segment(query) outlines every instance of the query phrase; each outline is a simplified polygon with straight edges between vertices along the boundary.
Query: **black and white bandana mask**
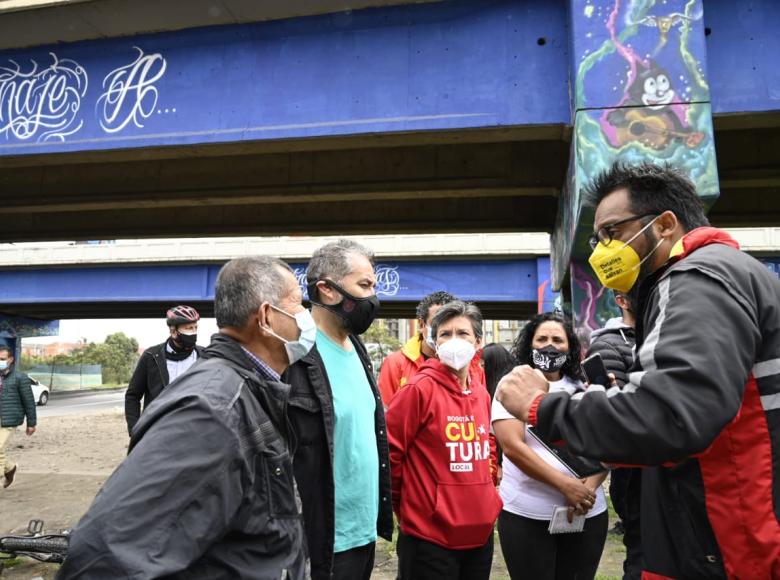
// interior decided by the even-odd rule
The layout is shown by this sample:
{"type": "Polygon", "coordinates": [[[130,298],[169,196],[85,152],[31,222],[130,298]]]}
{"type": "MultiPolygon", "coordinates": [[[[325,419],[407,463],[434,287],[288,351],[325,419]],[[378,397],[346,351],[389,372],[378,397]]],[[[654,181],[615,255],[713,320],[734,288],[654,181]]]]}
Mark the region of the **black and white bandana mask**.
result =
{"type": "Polygon", "coordinates": [[[564,365],[568,358],[568,353],[559,351],[554,346],[548,346],[541,349],[533,349],[532,354],[532,365],[543,372],[555,372],[560,370],[564,365]]]}

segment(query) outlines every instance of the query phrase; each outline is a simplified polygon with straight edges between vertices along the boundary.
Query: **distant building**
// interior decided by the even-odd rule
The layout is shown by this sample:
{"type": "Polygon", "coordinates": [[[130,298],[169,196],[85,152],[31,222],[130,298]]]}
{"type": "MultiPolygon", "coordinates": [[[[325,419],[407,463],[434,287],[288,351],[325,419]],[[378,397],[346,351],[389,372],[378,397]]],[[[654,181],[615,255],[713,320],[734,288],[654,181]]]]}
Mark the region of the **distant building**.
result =
{"type": "Polygon", "coordinates": [[[29,356],[50,358],[60,354],[69,354],[73,351],[84,346],[85,342],[56,342],[47,344],[23,344],[21,350],[23,356],[29,356]]]}

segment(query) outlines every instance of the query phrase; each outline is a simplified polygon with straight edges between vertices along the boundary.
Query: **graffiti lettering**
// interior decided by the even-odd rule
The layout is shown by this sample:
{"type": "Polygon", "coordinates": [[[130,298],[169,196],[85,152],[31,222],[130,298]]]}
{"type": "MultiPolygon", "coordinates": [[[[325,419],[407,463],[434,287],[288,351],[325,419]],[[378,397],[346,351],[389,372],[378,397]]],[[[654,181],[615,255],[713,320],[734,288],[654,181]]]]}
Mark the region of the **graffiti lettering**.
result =
{"type": "Polygon", "coordinates": [[[303,300],[308,300],[307,284],[306,275],[306,267],[295,267],[293,272],[300,287],[303,295],[303,300]]]}
{"type": "Polygon", "coordinates": [[[154,84],[166,73],[167,61],[158,53],[145,55],[141,48],[133,47],[139,52],[136,60],[130,64],[114,69],[106,75],[102,84],[103,93],[98,99],[96,107],[100,125],[107,133],[118,133],[131,123],[138,128],[143,128],[143,121],[151,116],[156,108],[158,97],[158,90],[154,84]]]}
{"type": "Polygon", "coordinates": [[[73,60],[65,59],[60,60],[54,53],[49,53],[52,58],[52,65],[40,70],[37,62],[31,61],[32,67],[26,71],[15,61],[9,60],[10,66],[0,67],[0,134],[22,140],[27,140],[36,137],[38,142],[53,140],[64,141],[66,136],[73,134],[81,128],[83,121],[77,121],[77,115],[88,85],[87,74],[83,67],[73,60]]]}
{"type": "Polygon", "coordinates": [[[375,268],[376,280],[376,291],[377,295],[394,296],[397,294],[400,288],[400,277],[397,266],[392,266],[380,264],[375,268]]]}
{"type": "MultiPolygon", "coordinates": [[[[401,288],[400,283],[400,275],[398,271],[398,266],[392,266],[385,264],[378,264],[375,269],[376,279],[376,294],[379,296],[393,296],[397,295],[401,288]]],[[[294,274],[302,291],[304,299],[308,300],[306,276],[306,268],[303,266],[298,266],[294,268],[294,274]]]]}

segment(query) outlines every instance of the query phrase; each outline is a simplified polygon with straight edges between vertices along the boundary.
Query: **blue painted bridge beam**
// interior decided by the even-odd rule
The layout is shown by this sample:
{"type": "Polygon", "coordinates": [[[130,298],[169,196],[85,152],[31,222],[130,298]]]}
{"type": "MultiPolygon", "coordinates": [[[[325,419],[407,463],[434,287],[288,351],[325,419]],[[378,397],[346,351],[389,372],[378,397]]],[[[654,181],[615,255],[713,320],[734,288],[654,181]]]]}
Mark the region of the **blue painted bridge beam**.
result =
{"type": "MultiPolygon", "coordinates": [[[[207,316],[212,314],[215,283],[221,264],[189,264],[21,269],[0,271],[0,312],[12,315],[54,319],[69,318],[115,318],[157,316],[164,308],[176,303],[191,303],[198,306],[207,316]]],[[[549,257],[524,259],[433,261],[383,261],[377,264],[377,291],[383,306],[383,316],[409,318],[414,316],[414,305],[431,292],[445,290],[465,300],[473,301],[483,308],[485,316],[513,319],[526,317],[541,308],[551,308],[555,298],[549,283],[549,257]]],[[[293,263],[293,268],[305,293],[305,264],[293,263]]]]}
{"type": "MultiPolygon", "coordinates": [[[[221,264],[192,264],[188,265],[162,265],[17,269],[0,271],[0,337],[5,332],[20,336],[56,333],[56,323],[41,329],[41,320],[52,321],[65,318],[111,318],[158,317],[164,309],[175,303],[193,303],[207,316],[213,315],[214,286],[221,264]]],[[[446,290],[464,299],[476,302],[487,319],[524,319],[539,311],[549,311],[559,306],[558,294],[551,291],[549,257],[542,256],[535,258],[504,260],[402,261],[381,261],[377,267],[378,294],[383,304],[383,317],[412,318],[415,304],[431,291],[446,290]]],[[[780,278],[780,257],[761,257],[762,263],[780,278]]],[[[293,267],[303,289],[304,264],[294,262],[293,267]]]]}
{"type": "MultiPolygon", "coordinates": [[[[574,124],[569,94],[580,91],[569,78],[570,52],[584,40],[568,22],[593,21],[603,25],[619,0],[570,0],[564,3],[529,0],[455,0],[229,26],[219,26],[5,51],[0,53],[0,156],[343,136],[406,132],[574,124]]],[[[684,2],[658,3],[624,0],[619,27],[639,28],[646,36],[655,31],[659,41],[647,49],[650,55],[673,45],[689,22],[707,31],[708,73],[712,87],[712,110],[715,115],[779,111],[780,71],[774,60],[780,49],[780,4],[774,0],[696,2],[695,11],[677,10],[684,2]]],[[[620,86],[609,74],[596,71],[605,92],[620,86]]],[[[687,96],[677,76],[671,79],[683,98],[687,96]]]]}

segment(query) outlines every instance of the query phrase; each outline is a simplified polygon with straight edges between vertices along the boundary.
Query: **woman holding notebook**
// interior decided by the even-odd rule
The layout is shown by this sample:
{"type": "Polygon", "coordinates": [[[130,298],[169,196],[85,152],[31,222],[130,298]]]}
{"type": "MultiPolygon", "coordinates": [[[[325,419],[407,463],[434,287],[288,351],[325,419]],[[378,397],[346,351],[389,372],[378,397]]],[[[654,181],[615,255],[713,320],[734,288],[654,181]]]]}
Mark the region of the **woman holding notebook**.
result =
{"type": "MultiPolygon", "coordinates": [[[[580,478],[541,442],[529,432],[526,425],[507,412],[498,400],[492,402],[492,424],[496,437],[504,452],[503,475],[499,491],[504,504],[498,520],[499,539],[511,579],[588,579],[595,577],[605,541],[608,525],[607,508],[602,485],[607,472],[580,478]]],[[[512,351],[518,365],[526,364],[540,370],[550,383],[549,392],[564,391],[572,393],[584,389],[580,368],[580,345],[569,321],[555,312],[535,316],[523,329],[515,341],[512,351]]]]}

